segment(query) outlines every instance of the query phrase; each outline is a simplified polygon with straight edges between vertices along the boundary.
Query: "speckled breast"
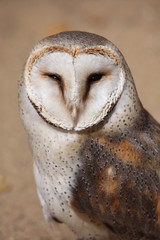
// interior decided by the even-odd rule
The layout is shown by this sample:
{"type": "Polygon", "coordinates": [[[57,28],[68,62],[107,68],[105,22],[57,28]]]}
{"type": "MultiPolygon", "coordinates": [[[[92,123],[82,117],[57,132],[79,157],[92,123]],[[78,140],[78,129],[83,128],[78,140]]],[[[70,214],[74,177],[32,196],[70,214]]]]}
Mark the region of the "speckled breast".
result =
{"type": "Polygon", "coordinates": [[[134,127],[125,131],[119,135],[115,135],[95,138],[88,138],[81,149],[80,158],[82,165],[78,172],[76,182],[76,186],[73,190],[73,195],[72,206],[80,211],[85,213],[92,218],[100,220],[108,228],[117,234],[118,239],[129,240],[150,239],[148,240],[160,239],[160,180],[159,176],[160,162],[160,127],[153,118],[146,113],[143,113],[143,117],[137,122],[134,127]]]}

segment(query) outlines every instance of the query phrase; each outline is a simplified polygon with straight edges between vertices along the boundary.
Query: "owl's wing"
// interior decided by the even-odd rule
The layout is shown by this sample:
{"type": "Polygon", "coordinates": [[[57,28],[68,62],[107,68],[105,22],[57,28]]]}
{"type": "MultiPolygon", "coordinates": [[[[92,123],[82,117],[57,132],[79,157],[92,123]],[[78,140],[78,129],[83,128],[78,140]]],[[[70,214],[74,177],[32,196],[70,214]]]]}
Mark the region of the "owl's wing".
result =
{"type": "Polygon", "coordinates": [[[111,136],[107,135],[102,137],[100,136],[94,139],[92,138],[88,138],[83,146],[80,154],[80,158],[82,162],[82,166],[77,174],[76,185],[75,189],[73,191],[73,198],[72,205],[80,211],[85,213],[93,219],[97,219],[102,222],[115,233],[119,234],[120,239],[160,239],[160,125],[145,111],[137,123],[131,128],[118,135],[111,136]]]}

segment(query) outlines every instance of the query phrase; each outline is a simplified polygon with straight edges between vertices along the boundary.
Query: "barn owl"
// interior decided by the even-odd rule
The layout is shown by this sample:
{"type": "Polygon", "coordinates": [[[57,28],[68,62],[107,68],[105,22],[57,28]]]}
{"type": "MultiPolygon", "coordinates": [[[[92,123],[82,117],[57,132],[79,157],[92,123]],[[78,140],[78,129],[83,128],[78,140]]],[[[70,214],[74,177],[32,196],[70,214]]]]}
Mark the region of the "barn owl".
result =
{"type": "Polygon", "coordinates": [[[43,210],[45,218],[48,222],[64,222],[77,235],[78,239],[89,240],[149,240],[160,239],[160,126],[143,107],[138,97],[135,85],[131,73],[123,56],[116,46],[103,37],[89,33],[76,31],[64,32],[43,39],[33,48],[25,65],[23,73],[19,83],[19,104],[21,117],[29,138],[29,142],[34,156],[34,172],[38,194],[43,210]]]}

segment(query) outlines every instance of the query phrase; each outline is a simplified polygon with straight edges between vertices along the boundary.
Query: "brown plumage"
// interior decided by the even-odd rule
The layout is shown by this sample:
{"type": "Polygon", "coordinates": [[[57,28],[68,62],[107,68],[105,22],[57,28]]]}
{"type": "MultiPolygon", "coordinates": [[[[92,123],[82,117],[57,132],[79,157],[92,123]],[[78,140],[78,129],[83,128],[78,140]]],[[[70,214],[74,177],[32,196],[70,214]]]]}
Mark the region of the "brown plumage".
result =
{"type": "Polygon", "coordinates": [[[139,118],[131,128],[124,130],[121,134],[107,135],[95,138],[88,136],[81,149],[81,154],[82,168],[77,172],[76,186],[73,190],[73,194],[72,207],[83,213],[87,214],[91,219],[95,219],[105,224],[107,228],[116,233],[119,239],[132,240],[155,240],[160,239],[160,177],[159,173],[160,165],[160,125],[144,110],[139,118]]]}

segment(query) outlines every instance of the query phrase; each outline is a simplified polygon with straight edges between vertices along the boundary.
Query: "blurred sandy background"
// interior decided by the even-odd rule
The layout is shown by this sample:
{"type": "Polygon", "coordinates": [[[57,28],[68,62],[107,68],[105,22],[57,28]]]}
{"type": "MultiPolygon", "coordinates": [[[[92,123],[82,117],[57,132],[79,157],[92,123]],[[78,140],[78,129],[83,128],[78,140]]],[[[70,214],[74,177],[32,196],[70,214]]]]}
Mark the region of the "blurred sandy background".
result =
{"type": "MultiPolygon", "coordinates": [[[[27,140],[27,137],[19,117],[17,103],[17,82],[23,67],[23,65],[33,45],[40,39],[46,36],[60,31],[69,30],[83,30],[99,34],[105,36],[118,46],[124,55],[132,71],[140,97],[146,109],[150,111],[155,118],[160,122],[160,19],[160,0],[98,0],[38,0],[0,0],[0,122],[1,129],[0,146],[1,150],[0,163],[0,240],[55,240],[60,239],[56,229],[52,231],[45,222],[37,196],[32,170],[32,159],[27,140]]],[[[76,239],[68,233],[64,227],[64,237],[61,239],[76,239]]]]}

